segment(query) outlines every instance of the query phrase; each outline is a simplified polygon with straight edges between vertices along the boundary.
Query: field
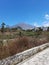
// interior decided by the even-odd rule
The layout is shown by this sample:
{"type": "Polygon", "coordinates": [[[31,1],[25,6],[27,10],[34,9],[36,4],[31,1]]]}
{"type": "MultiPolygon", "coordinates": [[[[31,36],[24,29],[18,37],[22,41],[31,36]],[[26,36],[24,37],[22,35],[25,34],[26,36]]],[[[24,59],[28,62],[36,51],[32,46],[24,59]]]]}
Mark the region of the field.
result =
{"type": "Polygon", "coordinates": [[[4,33],[3,35],[0,31],[0,59],[1,59],[11,56],[15,54],[23,51],[29,49],[33,47],[38,46],[42,44],[44,44],[48,42],[49,42],[49,32],[48,31],[44,31],[38,32],[31,31],[25,30],[27,31],[23,30],[17,30],[14,32],[4,32],[4,33]]]}

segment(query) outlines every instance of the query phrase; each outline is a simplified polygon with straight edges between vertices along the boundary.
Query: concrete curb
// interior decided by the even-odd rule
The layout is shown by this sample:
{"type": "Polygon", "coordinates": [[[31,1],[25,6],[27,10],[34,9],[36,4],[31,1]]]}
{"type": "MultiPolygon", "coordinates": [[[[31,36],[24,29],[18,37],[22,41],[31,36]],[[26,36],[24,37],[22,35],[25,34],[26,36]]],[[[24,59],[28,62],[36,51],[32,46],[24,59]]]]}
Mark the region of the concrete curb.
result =
{"type": "Polygon", "coordinates": [[[49,47],[49,43],[47,43],[42,45],[41,45],[30,49],[25,51],[12,56],[2,60],[0,60],[0,65],[12,65],[17,64],[28,58],[41,51],[48,47],[49,47]]]}

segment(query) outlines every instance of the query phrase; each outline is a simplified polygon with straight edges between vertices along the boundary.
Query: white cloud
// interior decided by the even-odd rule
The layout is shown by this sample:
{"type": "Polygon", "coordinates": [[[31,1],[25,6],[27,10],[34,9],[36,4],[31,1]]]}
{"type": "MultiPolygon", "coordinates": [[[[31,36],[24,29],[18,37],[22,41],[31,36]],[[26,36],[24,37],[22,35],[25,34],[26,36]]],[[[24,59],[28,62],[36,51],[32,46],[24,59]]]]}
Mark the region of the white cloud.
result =
{"type": "Polygon", "coordinates": [[[43,23],[42,20],[40,24],[38,22],[34,22],[34,26],[38,27],[42,26],[47,27],[49,26],[49,14],[45,14],[43,23]]]}
{"type": "Polygon", "coordinates": [[[49,21],[44,21],[42,25],[42,26],[47,27],[49,26],[49,21]]]}
{"type": "Polygon", "coordinates": [[[33,25],[37,27],[44,26],[44,27],[48,27],[49,25],[49,21],[45,21],[41,24],[43,25],[40,25],[36,22],[35,21],[33,25]]]}
{"type": "Polygon", "coordinates": [[[39,27],[38,23],[36,22],[35,21],[33,25],[37,27],[39,27]]]}
{"type": "Polygon", "coordinates": [[[49,20],[49,14],[45,14],[45,19],[48,20],[49,20]]]}
{"type": "Polygon", "coordinates": [[[47,27],[49,26],[49,14],[45,14],[45,17],[44,15],[45,20],[42,24],[42,26],[47,27]]]}

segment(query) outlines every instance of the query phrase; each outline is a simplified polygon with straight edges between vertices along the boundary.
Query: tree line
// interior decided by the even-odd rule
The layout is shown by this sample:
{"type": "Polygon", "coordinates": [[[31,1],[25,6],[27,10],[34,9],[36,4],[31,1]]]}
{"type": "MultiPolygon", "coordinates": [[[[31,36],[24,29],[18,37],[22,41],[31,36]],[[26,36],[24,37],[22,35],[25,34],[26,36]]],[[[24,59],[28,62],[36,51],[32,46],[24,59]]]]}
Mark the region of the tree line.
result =
{"type": "MultiPolygon", "coordinates": [[[[14,28],[11,28],[7,26],[6,28],[6,24],[3,22],[2,22],[0,31],[3,33],[7,31],[10,31],[8,32],[13,31],[14,31],[18,29],[25,31],[26,30],[24,30],[20,27],[19,26],[14,28]]],[[[40,27],[37,27],[39,28],[35,30],[35,29],[30,30],[29,28],[27,31],[36,31],[37,32],[42,31],[44,30],[40,27]]],[[[49,27],[48,26],[46,31],[49,31],[49,27]]]]}

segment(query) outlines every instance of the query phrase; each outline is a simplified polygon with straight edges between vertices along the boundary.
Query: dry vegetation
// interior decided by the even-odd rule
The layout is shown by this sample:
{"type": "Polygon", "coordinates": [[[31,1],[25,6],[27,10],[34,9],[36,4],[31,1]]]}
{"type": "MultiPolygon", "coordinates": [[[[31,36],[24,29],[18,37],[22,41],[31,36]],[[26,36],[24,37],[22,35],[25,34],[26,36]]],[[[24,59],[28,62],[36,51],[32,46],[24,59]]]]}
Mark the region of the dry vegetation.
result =
{"type": "Polygon", "coordinates": [[[18,38],[12,40],[8,40],[7,42],[2,45],[1,43],[0,46],[0,59],[7,58],[5,57],[11,56],[15,54],[23,51],[30,48],[43,44],[49,41],[46,41],[48,40],[44,38],[42,39],[36,38],[24,36],[20,37],[16,37],[18,38]]]}

